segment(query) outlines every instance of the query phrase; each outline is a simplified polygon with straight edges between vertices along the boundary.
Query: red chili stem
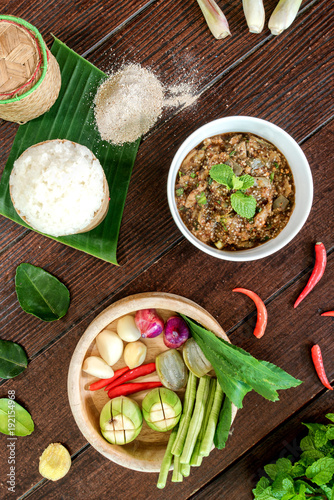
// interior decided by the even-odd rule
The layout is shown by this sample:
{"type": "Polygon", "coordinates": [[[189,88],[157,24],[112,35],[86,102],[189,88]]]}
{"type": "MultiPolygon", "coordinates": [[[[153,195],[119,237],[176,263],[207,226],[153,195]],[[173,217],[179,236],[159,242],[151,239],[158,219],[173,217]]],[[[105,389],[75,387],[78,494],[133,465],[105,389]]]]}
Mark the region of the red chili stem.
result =
{"type": "Polygon", "coordinates": [[[253,333],[257,338],[261,338],[264,334],[267,324],[267,320],[268,316],[266,307],[264,303],[260,297],[254,292],[247,289],[241,288],[235,288],[232,292],[238,292],[242,293],[246,295],[253,300],[256,306],[257,310],[257,320],[255,328],[253,333]]]}
{"type": "Polygon", "coordinates": [[[323,385],[330,390],[333,390],[333,388],[330,384],[327,378],[324,367],[321,351],[320,346],[316,344],[311,349],[312,360],[318,376],[323,385]]]}
{"type": "Polygon", "coordinates": [[[295,309],[305,297],[311,292],[314,287],[320,280],[324,273],[326,266],[327,260],[327,256],[325,247],[323,243],[317,242],[315,245],[315,264],[311,275],[305,287],[297,299],[294,305],[295,309]]]}
{"type": "Polygon", "coordinates": [[[154,363],[149,363],[135,368],[126,372],[124,375],[114,382],[112,382],[105,387],[106,392],[107,391],[113,388],[126,382],[151,373],[155,371],[156,369],[155,363],[153,362],[154,363]]]}
{"type": "Polygon", "coordinates": [[[159,380],[158,382],[154,382],[132,383],[126,383],[113,388],[108,391],[108,395],[110,399],[120,396],[124,395],[124,396],[138,392],[151,389],[162,386],[162,384],[159,380]]]}
{"type": "Polygon", "coordinates": [[[329,311],[322,313],[321,316],[330,317],[332,317],[330,316],[334,317],[334,311],[329,311]]]}
{"type": "Polygon", "coordinates": [[[93,383],[89,386],[89,390],[92,391],[98,390],[106,386],[120,377],[130,369],[126,367],[118,370],[114,372],[114,376],[110,378],[106,379],[101,379],[93,383]]]}

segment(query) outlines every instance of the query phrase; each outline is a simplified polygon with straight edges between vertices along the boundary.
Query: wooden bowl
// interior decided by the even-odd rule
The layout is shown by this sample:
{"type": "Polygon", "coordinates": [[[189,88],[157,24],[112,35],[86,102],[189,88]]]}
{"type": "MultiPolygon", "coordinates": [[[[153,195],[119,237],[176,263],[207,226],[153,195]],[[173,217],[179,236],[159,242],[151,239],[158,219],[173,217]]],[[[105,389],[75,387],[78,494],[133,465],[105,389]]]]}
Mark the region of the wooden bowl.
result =
{"type": "MultiPolygon", "coordinates": [[[[186,315],[225,340],[229,341],[224,331],[213,317],[199,305],[188,299],[172,294],[155,292],[132,295],[114,303],[97,316],[88,327],[77,344],[70,363],[68,377],[68,393],[70,406],[77,425],[84,436],[95,449],[110,460],[129,469],[146,472],[159,472],[170,433],[157,432],[149,428],[145,422],[139,436],[133,441],[124,446],[112,445],[103,438],[100,432],[99,417],[102,408],[109,400],[107,393],[103,389],[91,392],[88,387],[96,379],[82,371],[82,365],[85,358],[92,355],[99,355],[95,343],[96,336],[106,327],[116,330],[117,321],[120,317],[130,314],[134,315],[137,310],[149,308],[155,308],[165,321],[175,313],[181,313],[186,315]]],[[[141,339],[148,347],[145,363],[153,362],[158,353],[168,349],[163,342],[163,335],[153,338],[141,339]]],[[[153,374],[137,379],[138,380],[154,381],[159,380],[155,371],[153,374]]],[[[130,397],[140,403],[148,391],[143,391],[130,397]]],[[[123,358],[112,368],[117,369],[125,366],[123,358]]],[[[237,409],[233,407],[233,420],[237,409]]],[[[182,390],[178,395],[183,398],[182,390]]]]}

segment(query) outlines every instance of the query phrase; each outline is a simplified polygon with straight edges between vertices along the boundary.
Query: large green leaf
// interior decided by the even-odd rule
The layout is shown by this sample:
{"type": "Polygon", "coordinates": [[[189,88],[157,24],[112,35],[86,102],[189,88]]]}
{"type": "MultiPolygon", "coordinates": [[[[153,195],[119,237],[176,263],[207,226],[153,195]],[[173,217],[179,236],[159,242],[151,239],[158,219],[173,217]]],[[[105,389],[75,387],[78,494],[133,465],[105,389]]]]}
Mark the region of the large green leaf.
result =
{"type": "Polygon", "coordinates": [[[33,432],[34,428],[34,423],[29,413],[19,404],[15,400],[8,398],[2,398],[0,401],[0,432],[12,436],[24,436],[29,435],[33,432]]]}
{"type": "Polygon", "coordinates": [[[69,292],[65,285],[60,282],[57,278],[40,268],[27,263],[22,263],[17,267],[15,279],[16,292],[20,305],[24,311],[37,317],[45,321],[52,321],[57,320],[64,316],[69,308],[70,298],[69,292]]]}
{"type": "Polygon", "coordinates": [[[5,340],[0,340],[0,377],[6,379],[12,378],[20,374],[27,367],[28,361],[27,356],[23,348],[19,345],[13,342],[5,340]]]}
{"type": "Polygon", "coordinates": [[[228,397],[237,407],[241,408],[243,396],[252,388],[264,397],[272,401],[278,400],[277,389],[287,389],[291,387],[295,387],[302,383],[277,366],[266,361],[258,360],[242,349],[222,339],[215,336],[211,331],[207,330],[197,323],[183,316],[190,328],[191,333],[206,357],[211,363],[215,370],[219,382],[223,390],[228,397]],[[245,384],[245,387],[239,386],[239,390],[230,391],[226,384],[226,380],[236,383],[245,384]]]}
{"type": "Polygon", "coordinates": [[[39,142],[51,139],[68,139],[86,146],[93,151],[104,169],[108,181],[110,193],[110,202],[107,216],[99,226],[89,232],[81,234],[52,238],[65,244],[112,263],[117,264],[116,252],[119,232],[126,196],[134,163],[139,145],[140,139],[133,143],[120,146],[114,146],[101,139],[95,124],[92,101],[98,87],[106,77],[104,73],[70,49],[56,38],[51,50],[58,62],[61,70],[62,83],[60,93],[56,102],[47,113],[19,127],[6,165],[0,183],[0,214],[24,226],[29,227],[17,214],[12,204],[9,192],[9,178],[14,162],[26,148],[39,142]]]}

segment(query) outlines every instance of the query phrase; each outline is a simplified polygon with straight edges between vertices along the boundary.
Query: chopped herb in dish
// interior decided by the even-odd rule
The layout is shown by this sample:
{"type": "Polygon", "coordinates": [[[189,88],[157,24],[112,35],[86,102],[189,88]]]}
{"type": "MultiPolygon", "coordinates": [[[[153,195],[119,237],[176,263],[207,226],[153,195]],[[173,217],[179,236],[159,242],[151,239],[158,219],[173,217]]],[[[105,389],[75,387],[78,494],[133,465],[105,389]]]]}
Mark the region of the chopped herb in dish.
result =
{"type": "Polygon", "coordinates": [[[211,246],[226,250],[240,250],[255,247],[277,236],[287,224],[294,208],[295,198],[295,189],[292,172],[285,157],[274,145],[263,139],[248,133],[228,133],[206,139],[189,153],[180,166],[175,189],[177,206],[184,224],[201,241],[211,246]]]}

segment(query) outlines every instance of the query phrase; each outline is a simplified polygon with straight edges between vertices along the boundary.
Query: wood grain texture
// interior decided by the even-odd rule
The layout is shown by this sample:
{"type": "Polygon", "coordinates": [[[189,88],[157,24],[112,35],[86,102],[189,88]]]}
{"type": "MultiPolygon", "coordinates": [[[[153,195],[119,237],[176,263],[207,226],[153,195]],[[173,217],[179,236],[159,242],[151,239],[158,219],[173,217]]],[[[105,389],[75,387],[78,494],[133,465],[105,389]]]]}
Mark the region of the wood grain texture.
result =
{"type": "MultiPolygon", "coordinates": [[[[334,132],[333,107],[333,54],[331,44],[333,33],[333,3],[328,0],[304,0],[300,14],[289,30],[278,37],[272,37],[267,28],[259,36],[248,33],[240,1],[233,0],[224,7],[234,36],[226,40],[215,42],[208,30],[196,2],[163,0],[100,3],[95,0],[36,2],[10,1],[2,6],[2,12],[21,16],[38,27],[49,44],[51,40],[50,31],[79,53],[87,52],[89,60],[102,69],[118,68],[124,62],[137,62],[151,67],[165,85],[190,81],[198,98],[194,105],[185,109],[169,108],[141,144],[128,193],[119,242],[119,260],[122,267],[117,268],[20,227],[4,218],[0,218],[0,322],[1,338],[19,341],[29,354],[30,362],[26,371],[14,379],[0,382],[0,397],[6,397],[9,389],[14,389],[18,401],[30,411],[35,422],[35,433],[17,441],[17,480],[16,497],[26,493],[25,498],[62,499],[132,498],[151,499],[198,497],[212,499],[247,500],[264,464],[294,442],[296,424],[302,421],[321,418],[331,407],[332,395],[324,390],[312,366],[310,349],[314,342],[321,346],[329,380],[334,381],[334,372],[330,362],[334,355],[332,318],[320,318],[320,312],[333,308],[333,226],[334,222],[332,161],[334,132]],[[215,451],[181,484],[170,484],[161,493],[156,487],[157,474],[131,472],[109,461],[88,445],[75,423],[68,404],[66,381],[71,356],[83,332],[97,315],[116,300],[145,291],[161,291],[179,294],[200,303],[227,331],[231,341],[260,358],[273,362],[305,382],[299,387],[280,393],[280,401],[274,404],[253,393],[246,395],[244,409],[238,412],[232,435],[224,452],[215,451]],[[273,121],[299,141],[310,163],[314,179],[315,194],[310,217],[298,236],[283,250],[266,259],[250,263],[222,262],[201,253],[181,237],[169,213],[165,189],[170,162],[181,142],[195,129],[211,119],[236,114],[254,115],[273,121]],[[71,291],[71,304],[68,314],[57,322],[46,324],[22,311],[17,302],[14,284],[15,269],[22,261],[38,265],[57,276],[71,291]],[[73,464],[68,476],[56,483],[43,480],[38,472],[38,458],[49,442],[63,442],[73,456],[73,464]],[[314,263],[314,242],[324,241],[329,254],[325,277],[295,311],[292,304],[307,281],[314,263]],[[246,297],[230,292],[237,285],[253,289],[267,302],[269,319],[266,335],[259,341],[252,334],[256,319],[254,304],[246,297]]],[[[0,122],[0,174],[8,156],[17,125],[0,122]]],[[[8,468],[6,452],[0,454],[0,497],[8,498],[6,475],[8,468]]],[[[265,7],[267,20],[276,0],[268,0],[265,7]]],[[[1,451],[6,448],[6,436],[0,435],[1,451]]]]}

